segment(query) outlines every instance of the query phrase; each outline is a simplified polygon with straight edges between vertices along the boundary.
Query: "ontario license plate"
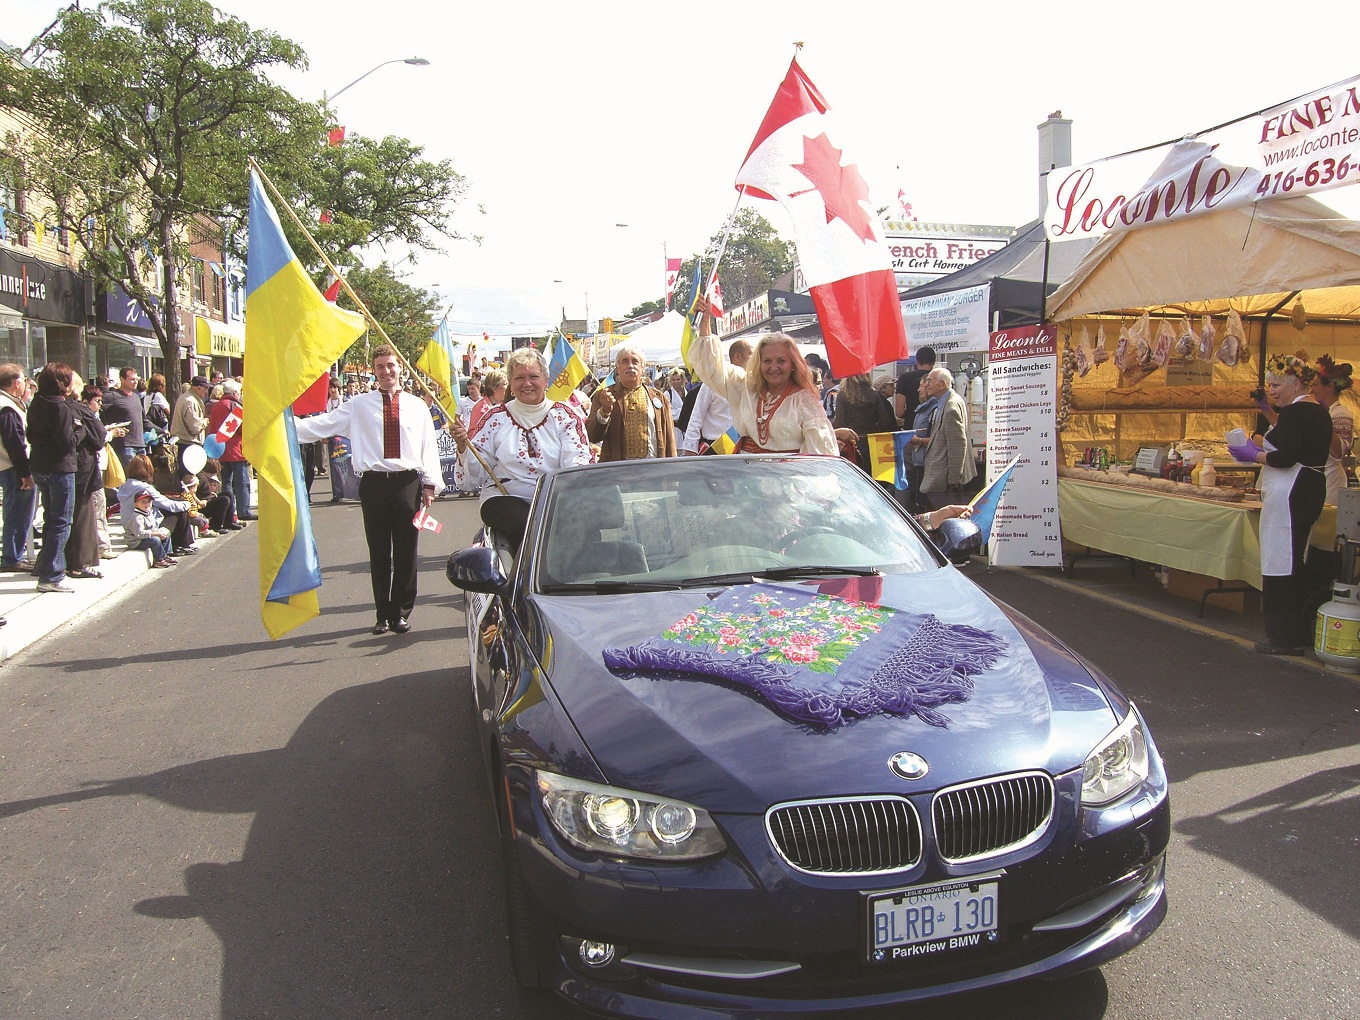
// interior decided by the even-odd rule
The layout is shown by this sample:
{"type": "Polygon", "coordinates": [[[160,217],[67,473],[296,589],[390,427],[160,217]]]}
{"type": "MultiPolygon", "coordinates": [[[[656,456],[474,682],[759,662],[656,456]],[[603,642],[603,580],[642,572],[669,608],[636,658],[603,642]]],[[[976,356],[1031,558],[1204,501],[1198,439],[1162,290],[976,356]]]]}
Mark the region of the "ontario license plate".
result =
{"type": "Polygon", "coordinates": [[[868,959],[872,962],[900,960],[973,947],[993,942],[997,939],[999,898],[997,875],[905,889],[886,894],[874,894],[869,901],[868,959]]]}

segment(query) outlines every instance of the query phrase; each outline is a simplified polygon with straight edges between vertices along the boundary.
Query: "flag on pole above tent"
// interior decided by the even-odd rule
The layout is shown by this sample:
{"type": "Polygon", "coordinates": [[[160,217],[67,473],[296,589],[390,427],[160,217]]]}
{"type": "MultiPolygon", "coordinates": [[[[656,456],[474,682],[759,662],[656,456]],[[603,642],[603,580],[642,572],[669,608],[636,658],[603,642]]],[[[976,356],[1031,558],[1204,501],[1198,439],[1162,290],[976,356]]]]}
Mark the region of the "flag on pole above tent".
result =
{"type": "Polygon", "coordinates": [[[259,496],[259,572],[262,623],[275,639],[319,614],[318,590],[321,580],[292,410],[293,402],[342,355],[365,328],[364,317],[327,303],[303,268],[285,238],[277,214],[253,169],[250,178],[246,304],[246,344],[250,351],[243,383],[243,451],[257,473],[259,496]]]}
{"type": "Polygon", "coordinates": [[[670,309],[682,262],[680,258],[665,258],[665,300],[664,307],[666,311],[670,309]]]}
{"type": "Polygon", "coordinates": [[[590,374],[572,346],[559,332],[550,360],[548,373],[550,381],[547,390],[547,398],[554,401],[565,401],[580,383],[590,374]]]}
{"type": "Polygon", "coordinates": [[[755,197],[779,201],[791,216],[800,264],[818,312],[833,374],[838,378],[871,371],[873,367],[907,357],[907,338],[889,253],[881,238],[868,187],[854,162],[844,162],[844,150],[827,102],[794,59],[776,94],[736,177],[736,186],[755,197]]]}
{"type": "Polygon", "coordinates": [[[452,339],[445,315],[414,366],[431,379],[441,408],[450,419],[457,415],[458,389],[454,368],[455,360],[452,339]]]}

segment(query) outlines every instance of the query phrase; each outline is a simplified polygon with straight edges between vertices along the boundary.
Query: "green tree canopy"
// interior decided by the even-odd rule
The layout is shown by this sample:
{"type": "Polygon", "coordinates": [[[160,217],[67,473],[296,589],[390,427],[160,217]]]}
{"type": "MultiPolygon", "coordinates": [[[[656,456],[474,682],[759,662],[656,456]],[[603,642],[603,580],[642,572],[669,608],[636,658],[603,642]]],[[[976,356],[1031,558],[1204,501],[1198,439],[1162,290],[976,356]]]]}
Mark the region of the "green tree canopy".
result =
{"type": "MultiPolygon", "coordinates": [[[[731,309],[768,290],[778,278],[791,270],[795,261],[795,245],[781,239],[772,224],[757,212],[749,207],[739,209],[718,271],[725,307],[731,309]]],[[[691,304],[695,258],[691,257],[682,262],[673,306],[683,311],[691,304]]],[[[703,256],[705,281],[721,244],[723,231],[719,229],[710,239],[703,256]]]]}
{"type": "MultiPolygon", "coordinates": [[[[346,280],[409,362],[414,365],[436,329],[440,312],[436,298],[427,291],[413,287],[404,281],[385,260],[374,268],[357,267],[346,273],[346,280]]],[[[369,351],[383,340],[376,331],[370,329],[370,334],[357,340],[346,353],[344,360],[367,364],[369,351]]],[[[348,294],[342,291],[337,302],[342,307],[358,310],[348,294]]]]}
{"type": "Polygon", "coordinates": [[[33,67],[7,61],[0,65],[0,92],[6,104],[30,114],[44,130],[7,141],[6,147],[20,165],[25,188],[52,201],[64,226],[79,241],[88,266],[99,280],[119,284],[146,310],[163,351],[170,387],[179,384],[179,277],[189,263],[188,243],[205,221],[246,207],[247,156],[274,167],[307,166],[319,145],[324,122],[320,106],[299,100],[269,80],[270,70],[307,66],[299,45],[218,11],[205,0],[111,0],[92,10],[66,9],[33,67]]]}

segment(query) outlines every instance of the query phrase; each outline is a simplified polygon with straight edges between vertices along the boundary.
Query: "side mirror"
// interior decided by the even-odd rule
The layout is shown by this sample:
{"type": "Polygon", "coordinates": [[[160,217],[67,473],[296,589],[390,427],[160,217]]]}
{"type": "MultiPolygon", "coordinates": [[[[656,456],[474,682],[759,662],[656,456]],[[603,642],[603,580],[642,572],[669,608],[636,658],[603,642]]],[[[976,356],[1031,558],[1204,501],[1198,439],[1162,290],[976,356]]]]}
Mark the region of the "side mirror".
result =
{"type": "Polygon", "coordinates": [[[507,593],[511,581],[505,573],[498,552],[490,546],[475,546],[454,552],[449,556],[446,566],[446,575],[451,584],[465,591],[497,595],[507,593]]]}
{"type": "Polygon", "coordinates": [[[952,563],[959,564],[966,563],[972,555],[979,553],[982,549],[981,532],[978,526],[971,521],[963,518],[954,518],[942,522],[934,537],[937,546],[952,563]]]}

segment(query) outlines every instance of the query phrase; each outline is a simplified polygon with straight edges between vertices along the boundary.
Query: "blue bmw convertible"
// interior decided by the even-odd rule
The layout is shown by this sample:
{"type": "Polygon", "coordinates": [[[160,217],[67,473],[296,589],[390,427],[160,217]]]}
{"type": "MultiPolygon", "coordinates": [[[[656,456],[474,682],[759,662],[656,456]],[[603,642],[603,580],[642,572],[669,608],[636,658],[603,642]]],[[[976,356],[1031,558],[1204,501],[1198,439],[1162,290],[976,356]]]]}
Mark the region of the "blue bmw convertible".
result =
{"type": "Polygon", "coordinates": [[[993,601],[966,577],[967,537],[939,546],[877,484],[842,459],[736,455],[598,465],[565,471],[541,482],[522,535],[486,533],[449,559],[448,578],[465,592],[472,696],[503,844],[511,963],[521,985],[548,988],[586,1010],[607,1016],[676,1018],[837,1015],[1031,978],[1067,976],[1125,954],[1158,928],[1167,910],[1163,868],[1171,818],[1163,762],[1135,705],[1104,676],[1011,607],[993,601]]]}

